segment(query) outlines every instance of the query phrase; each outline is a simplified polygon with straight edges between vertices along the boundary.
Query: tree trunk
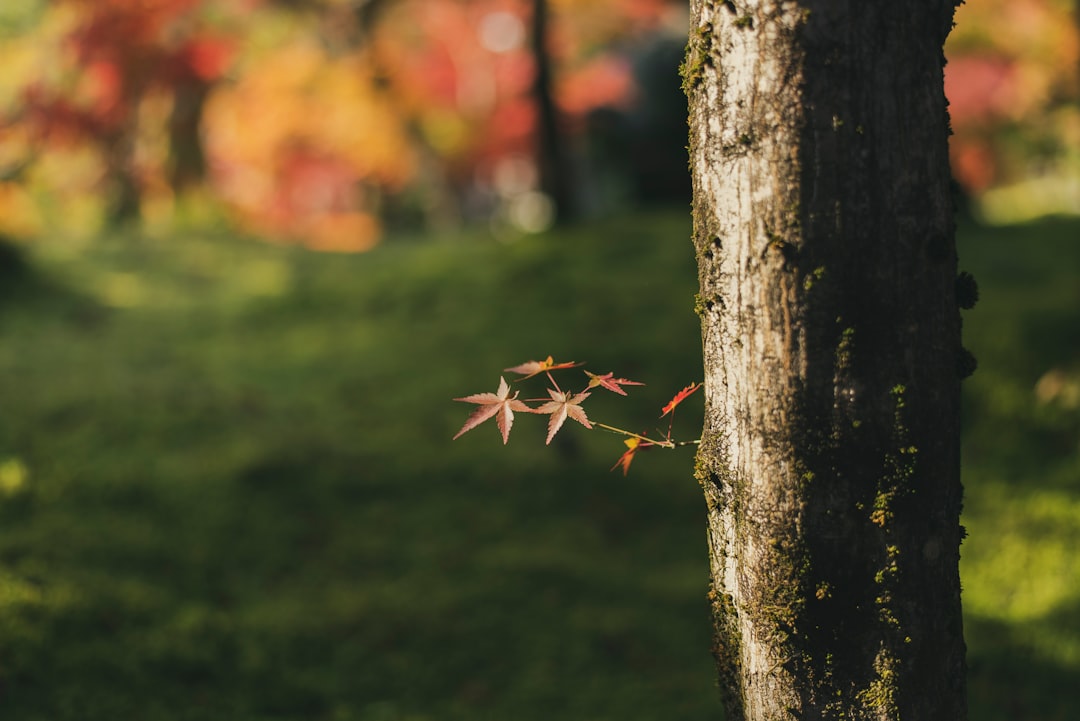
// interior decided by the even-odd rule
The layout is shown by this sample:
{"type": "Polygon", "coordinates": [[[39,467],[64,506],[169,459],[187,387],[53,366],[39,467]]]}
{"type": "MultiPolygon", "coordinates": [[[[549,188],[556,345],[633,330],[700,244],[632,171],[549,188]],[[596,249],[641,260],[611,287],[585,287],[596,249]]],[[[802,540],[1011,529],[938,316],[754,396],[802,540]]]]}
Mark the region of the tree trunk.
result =
{"type": "Polygon", "coordinates": [[[194,78],[182,81],[174,88],[172,111],[168,121],[169,157],[168,175],[170,186],[174,193],[179,193],[203,183],[206,173],[206,161],[201,132],[201,125],[204,107],[211,87],[206,81],[194,78]]]}
{"type": "Polygon", "coordinates": [[[141,212],[142,190],[136,174],[134,159],[137,130],[137,122],[133,119],[105,139],[106,175],[109,184],[106,214],[109,224],[118,226],[138,222],[141,212]]]}
{"type": "Polygon", "coordinates": [[[965,668],[958,573],[961,490],[959,475],[959,381],[972,363],[960,344],[955,244],[947,149],[948,122],[942,81],[943,44],[952,24],[954,0],[864,1],[693,0],[690,44],[682,74],[690,100],[695,246],[698,259],[707,405],[697,472],[707,500],[716,657],[728,720],[851,719],[962,721],[966,717],[965,668]]]}
{"type": "Polygon", "coordinates": [[[532,0],[533,13],[531,29],[531,48],[535,66],[535,75],[533,90],[537,111],[537,158],[540,188],[553,202],[556,223],[570,220],[575,216],[574,197],[571,187],[572,179],[568,164],[556,105],[554,99],[551,60],[548,44],[549,10],[547,0],[532,0]]]}

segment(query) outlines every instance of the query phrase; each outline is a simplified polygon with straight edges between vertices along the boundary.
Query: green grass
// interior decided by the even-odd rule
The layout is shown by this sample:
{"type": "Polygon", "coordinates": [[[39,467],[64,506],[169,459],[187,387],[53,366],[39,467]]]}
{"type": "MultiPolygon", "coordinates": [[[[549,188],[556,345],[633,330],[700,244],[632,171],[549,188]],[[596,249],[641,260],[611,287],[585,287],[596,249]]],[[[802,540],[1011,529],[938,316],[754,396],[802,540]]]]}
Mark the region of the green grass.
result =
{"type": "Polygon", "coordinates": [[[979,360],[979,370],[965,385],[964,471],[966,490],[964,522],[970,535],[961,551],[973,718],[991,721],[1019,719],[1074,719],[1080,715],[1074,680],[1080,676],[1080,221],[1049,220],[1011,228],[969,229],[961,236],[961,259],[980,282],[982,299],[973,311],[965,313],[965,338],[979,360]]]}
{"type": "MultiPolygon", "coordinates": [[[[617,437],[568,424],[550,450],[543,445],[544,420],[520,415],[507,447],[489,423],[450,443],[471,407],[450,401],[456,395],[495,390],[501,367],[551,354],[649,383],[624,400],[607,394],[590,399],[590,417],[633,428],[701,372],[688,222],[681,216],[641,216],[505,245],[477,237],[417,243],[391,242],[363,257],[321,255],[213,235],[163,239],[111,238],[82,247],[53,240],[33,252],[42,279],[0,287],[0,715],[6,721],[127,719],[282,719],[343,721],[709,719],[720,715],[709,648],[703,509],[689,450],[641,455],[628,479],[607,471],[623,449],[617,437]]],[[[1061,222],[1001,230],[963,229],[961,255],[981,283],[983,301],[966,315],[965,334],[981,368],[966,386],[964,583],[974,719],[1068,719],[1080,712],[1068,692],[1080,665],[1080,598],[1075,551],[1080,547],[1080,414],[1068,393],[1080,370],[1080,225],[1061,222]],[[1040,402],[1034,384],[1056,368],[1065,390],[1040,402]]],[[[700,399],[695,402],[676,422],[690,436],[700,426],[700,399]]]]}

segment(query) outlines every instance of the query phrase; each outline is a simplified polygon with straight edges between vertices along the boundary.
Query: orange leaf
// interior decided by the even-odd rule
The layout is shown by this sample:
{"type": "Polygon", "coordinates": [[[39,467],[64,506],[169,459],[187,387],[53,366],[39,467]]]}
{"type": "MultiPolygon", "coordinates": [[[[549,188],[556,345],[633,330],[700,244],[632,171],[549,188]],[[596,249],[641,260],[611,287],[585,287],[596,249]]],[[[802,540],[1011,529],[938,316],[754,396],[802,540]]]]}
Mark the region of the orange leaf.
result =
{"type": "Polygon", "coordinates": [[[662,409],[662,413],[660,417],[662,417],[673,411],[677,405],[702,387],[702,383],[692,383],[675,395],[662,409]]]}
{"type": "Polygon", "coordinates": [[[636,437],[629,437],[623,441],[628,449],[620,457],[610,470],[621,467],[623,470],[624,477],[628,474],[629,468],[637,452],[655,445],[654,444],[636,437]]]}

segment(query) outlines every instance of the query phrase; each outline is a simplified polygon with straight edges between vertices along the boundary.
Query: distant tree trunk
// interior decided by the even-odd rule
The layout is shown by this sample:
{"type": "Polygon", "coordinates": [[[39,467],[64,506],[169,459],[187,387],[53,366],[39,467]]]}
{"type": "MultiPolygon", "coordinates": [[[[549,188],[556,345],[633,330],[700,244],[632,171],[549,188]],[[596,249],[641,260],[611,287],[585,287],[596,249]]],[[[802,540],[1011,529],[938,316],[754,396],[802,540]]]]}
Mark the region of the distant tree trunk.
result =
{"type": "Polygon", "coordinates": [[[959,378],[972,369],[961,342],[941,48],[953,22],[954,0],[867,1],[692,0],[691,36],[683,74],[690,101],[695,244],[699,271],[707,409],[697,470],[707,501],[716,658],[729,721],[835,719],[961,721],[966,718],[965,667],[958,570],[961,490],[959,475],[959,378]]]}
{"type": "Polygon", "coordinates": [[[136,175],[134,159],[137,128],[134,119],[105,140],[106,178],[109,184],[106,214],[110,225],[122,225],[136,221],[140,218],[142,189],[136,175]]]}
{"type": "Polygon", "coordinates": [[[173,106],[168,125],[170,160],[168,172],[170,185],[173,191],[178,193],[199,184],[204,181],[206,170],[206,161],[201,135],[201,122],[206,99],[210,89],[209,83],[198,79],[190,79],[177,85],[174,89],[173,98],[173,106]]]}
{"type": "Polygon", "coordinates": [[[572,219],[575,213],[572,177],[567,162],[566,153],[556,105],[554,100],[551,61],[548,43],[549,10],[547,0],[533,0],[531,47],[535,65],[534,94],[537,110],[537,131],[538,135],[537,156],[541,191],[548,195],[555,207],[555,221],[559,222],[572,219]]]}

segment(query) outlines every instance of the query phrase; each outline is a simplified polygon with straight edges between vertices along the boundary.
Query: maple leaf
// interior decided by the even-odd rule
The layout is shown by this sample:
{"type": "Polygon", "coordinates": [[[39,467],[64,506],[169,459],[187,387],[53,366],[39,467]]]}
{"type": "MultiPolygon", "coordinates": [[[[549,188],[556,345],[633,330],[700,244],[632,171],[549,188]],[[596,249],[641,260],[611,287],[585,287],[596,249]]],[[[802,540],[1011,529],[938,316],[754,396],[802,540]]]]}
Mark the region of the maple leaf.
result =
{"type": "Polygon", "coordinates": [[[623,378],[614,378],[612,372],[602,375],[594,374],[586,370],[585,372],[590,378],[588,388],[593,388],[599,386],[621,395],[627,396],[626,392],[619,386],[626,385],[645,385],[644,383],[636,382],[623,378]]]}
{"type": "Polygon", "coordinates": [[[552,400],[531,411],[540,414],[551,414],[546,442],[548,445],[568,417],[573,419],[589,429],[593,427],[580,404],[585,399],[591,394],[586,392],[577,394],[567,393],[548,388],[552,400]]]}
{"type": "Polygon", "coordinates": [[[615,468],[622,467],[624,476],[628,474],[629,468],[637,451],[641,448],[647,447],[653,444],[648,443],[643,443],[641,439],[635,437],[631,437],[624,440],[624,444],[627,446],[628,450],[624,452],[610,470],[615,470],[615,468]]]}
{"type": "Polygon", "coordinates": [[[549,355],[544,361],[531,361],[512,367],[503,370],[524,376],[516,380],[525,380],[541,373],[549,371],[570,368],[582,365],[583,364],[573,362],[555,363],[552,356],[549,355]]]}
{"type": "Polygon", "coordinates": [[[480,405],[467,420],[463,426],[453,438],[455,440],[462,435],[488,419],[494,417],[502,435],[504,444],[508,443],[508,438],[514,418],[513,411],[534,412],[524,402],[517,400],[518,393],[514,392],[513,396],[508,395],[510,389],[504,378],[500,377],[500,383],[497,393],[481,393],[453,399],[457,401],[473,403],[480,405]]]}
{"type": "Polygon", "coordinates": [[[684,400],[702,387],[702,383],[691,383],[674,396],[662,409],[662,413],[660,417],[663,417],[674,410],[676,406],[680,404],[684,400]]]}

